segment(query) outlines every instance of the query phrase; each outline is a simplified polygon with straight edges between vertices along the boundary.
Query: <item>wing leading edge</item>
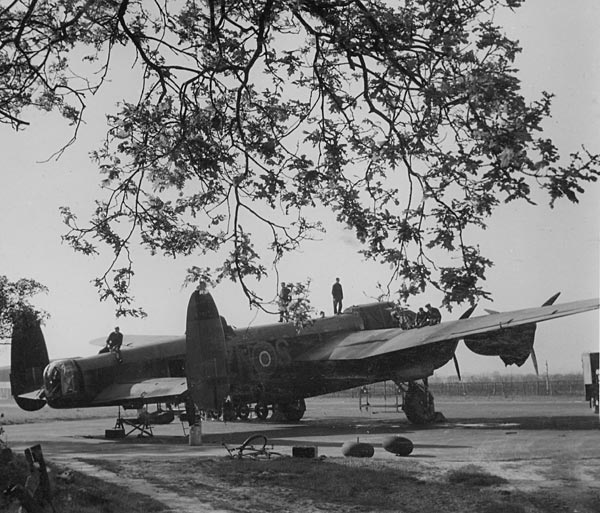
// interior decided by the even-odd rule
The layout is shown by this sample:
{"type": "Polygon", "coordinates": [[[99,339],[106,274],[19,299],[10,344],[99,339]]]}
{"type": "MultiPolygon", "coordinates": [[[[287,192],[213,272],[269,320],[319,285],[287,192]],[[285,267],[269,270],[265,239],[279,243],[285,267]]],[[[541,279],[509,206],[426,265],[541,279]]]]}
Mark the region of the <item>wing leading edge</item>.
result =
{"type": "Polygon", "coordinates": [[[408,330],[395,329],[375,330],[367,330],[351,333],[331,340],[325,347],[315,348],[301,356],[300,360],[311,361],[326,359],[331,360],[348,360],[369,358],[437,342],[463,339],[470,336],[479,334],[497,332],[511,328],[577,314],[598,309],[600,305],[599,299],[591,299],[561,304],[511,311],[440,323],[441,324],[408,330]]]}
{"type": "MultiPolygon", "coordinates": [[[[125,334],[122,347],[125,348],[142,347],[146,346],[171,342],[175,340],[184,340],[184,336],[164,335],[133,335],[125,334]]],[[[101,338],[96,338],[89,341],[90,345],[101,347],[105,346],[106,342],[106,337],[99,337],[101,338]]]]}

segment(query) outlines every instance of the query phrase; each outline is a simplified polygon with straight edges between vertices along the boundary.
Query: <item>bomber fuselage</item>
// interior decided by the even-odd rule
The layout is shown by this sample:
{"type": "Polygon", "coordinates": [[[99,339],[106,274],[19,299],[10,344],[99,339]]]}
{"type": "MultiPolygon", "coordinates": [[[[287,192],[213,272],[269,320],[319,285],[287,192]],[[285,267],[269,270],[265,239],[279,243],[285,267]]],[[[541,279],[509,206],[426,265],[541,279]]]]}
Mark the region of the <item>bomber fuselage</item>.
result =
{"type": "MultiPolygon", "coordinates": [[[[374,336],[381,330],[398,329],[395,321],[389,314],[389,305],[379,303],[352,308],[342,315],[315,320],[311,325],[298,330],[292,323],[279,323],[235,330],[223,322],[227,360],[227,371],[231,397],[234,401],[247,403],[260,402],[270,403],[283,402],[325,394],[389,379],[401,382],[427,377],[452,358],[458,341],[451,341],[412,348],[397,354],[389,354],[370,358],[341,360],[328,358],[341,339],[352,333],[366,329],[373,330],[374,336]]],[[[165,337],[162,341],[128,347],[126,334],[120,364],[111,353],[51,362],[44,371],[44,388],[46,400],[52,408],[65,408],[109,405],[123,403],[115,400],[100,402],[96,399],[99,393],[111,385],[138,382],[149,378],[186,377],[186,337],[165,337]]],[[[141,406],[132,402],[131,407],[141,406]]]]}

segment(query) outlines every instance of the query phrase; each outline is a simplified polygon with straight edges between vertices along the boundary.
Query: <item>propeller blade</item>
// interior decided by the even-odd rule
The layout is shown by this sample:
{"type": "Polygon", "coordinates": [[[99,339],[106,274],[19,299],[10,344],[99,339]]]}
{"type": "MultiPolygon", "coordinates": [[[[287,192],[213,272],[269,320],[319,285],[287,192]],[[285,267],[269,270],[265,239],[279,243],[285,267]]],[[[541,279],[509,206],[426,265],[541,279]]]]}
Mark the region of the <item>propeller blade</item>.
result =
{"type": "Polygon", "coordinates": [[[535,370],[537,376],[539,376],[538,364],[537,359],[534,348],[532,346],[531,352],[531,356],[532,360],[535,370]]]}
{"type": "Polygon", "coordinates": [[[463,313],[459,319],[466,319],[470,317],[470,316],[473,312],[476,309],[477,305],[472,305],[468,310],[463,313]]]}
{"type": "Polygon", "coordinates": [[[558,292],[547,300],[542,306],[549,306],[553,304],[559,296],[560,296],[561,292],[558,292]]]}
{"type": "Polygon", "coordinates": [[[483,309],[489,314],[497,314],[501,312],[495,310],[489,309],[485,308],[487,309],[483,309]]]}
{"type": "MultiPolygon", "coordinates": [[[[534,348],[532,346],[531,352],[531,356],[535,371],[537,376],[539,376],[538,364],[537,359],[534,348]]],[[[561,292],[559,292],[554,295],[544,302],[542,306],[549,306],[553,304],[559,296],[560,296],[561,292]]]]}
{"type": "Polygon", "coordinates": [[[459,365],[456,355],[454,353],[453,358],[453,359],[457,375],[459,381],[462,381],[460,372],[459,365]]]}

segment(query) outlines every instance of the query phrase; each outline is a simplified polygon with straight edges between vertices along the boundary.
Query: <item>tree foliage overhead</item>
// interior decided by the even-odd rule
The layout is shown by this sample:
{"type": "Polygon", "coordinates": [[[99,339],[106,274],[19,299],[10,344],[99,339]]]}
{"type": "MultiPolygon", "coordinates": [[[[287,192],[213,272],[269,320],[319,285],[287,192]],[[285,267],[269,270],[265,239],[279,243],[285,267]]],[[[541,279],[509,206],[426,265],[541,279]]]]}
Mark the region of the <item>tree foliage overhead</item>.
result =
{"type": "Polygon", "coordinates": [[[49,315],[43,310],[36,309],[30,301],[32,297],[40,293],[47,293],[48,289],[43,285],[31,279],[22,278],[13,283],[5,276],[0,274],[0,339],[6,339],[11,337],[13,323],[18,316],[23,314],[31,316],[40,321],[45,320],[49,315]]]}
{"type": "Polygon", "coordinates": [[[69,230],[65,238],[75,249],[90,254],[98,251],[97,243],[109,245],[115,256],[113,264],[96,283],[102,296],[115,298],[121,313],[137,313],[130,305],[131,245],[141,243],[152,252],[175,256],[219,252],[223,263],[215,269],[193,269],[195,276],[215,282],[227,277],[239,281],[253,304],[260,304],[251,284],[267,275],[266,256],[276,262],[321,228],[314,207],[332,209],[339,222],[353,228],[366,256],[388,265],[404,299],[430,285],[443,292],[445,306],[489,296],[480,284],[492,263],[471,240],[500,203],[521,200],[532,202],[532,190],[545,189],[551,206],[560,197],[576,202],[584,183],[597,180],[599,157],[584,149],[563,163],[554,144],[541,133],[541,124],[550,114],[551,95],[544,92],[530,104],[522,97],[514,61],[520,49],[493,21],[498,8],[518,9],[522,0],[229,0],[173,1],[109,0],[37,1],[14,1],[0,9],[0,120],[21,129],[26,123],[27,106],[59,110],[78,128],[90,95],[113,73],[123,73],[123,59],[134,54],[137,67],[128,72],[139,81],[137,101],[123,101],[108,117],[105,143],[93,154],[106,192],[90,221],[80,224],[68,207],[62,211],[69,230]],[[271,242],[258,248],[264,229],[271,242]]]}

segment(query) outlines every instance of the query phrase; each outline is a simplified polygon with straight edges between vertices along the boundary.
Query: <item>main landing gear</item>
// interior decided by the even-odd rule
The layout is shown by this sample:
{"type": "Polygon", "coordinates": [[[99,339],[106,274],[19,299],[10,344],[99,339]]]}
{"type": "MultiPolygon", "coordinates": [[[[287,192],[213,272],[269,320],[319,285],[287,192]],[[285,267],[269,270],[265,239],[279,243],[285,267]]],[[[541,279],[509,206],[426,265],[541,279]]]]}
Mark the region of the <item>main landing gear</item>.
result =
{"type": "Polygon", "coordinates": [[[287,421],[293,422],[297,422],[301,420],[306,410],[306,405],[304,399],[299,399],[291,402],[279,404],[279,409],[282,413],[287,421]]]}
{"type": "Polygon", "coordinates": [[[399,385],[404,392],[404,396],[402,408],[408,420],[412,423],[418,425],[424,425],[439,422],[443,422],[445,419],[442,413],[435,411],[433,395],[428,391],[427,380],[423,380],[423,384],[412,381],[405,385],[399,385]]]}
{"type": "Polygon", "coordinates": [[[229,402],[225,403],[221,411],[211,411],[205,412],[207,418],[214,420],[221,419],[227,422],[233,421],[237,419],[244,421],[251,419],[251,413],[253,413],[255,418],[262,421],[267,420],[273,412],[273,420],[281,421],[296,422],[301,420],[306,410],[306,405],[304,399],[297,399],[292,401],[276,403],[272,405],[262,401],[257,402],[253,408],[248,404],[244,403],[237,404],[229,402]]]}
{"type": "Polygon", "coordinates": [[[269,407],[266,403],[262,402],[258,402],[255,406],[254,410],[256,417],[260,420],[265,420],[268,418],[269,414],[269,407]]]}
{"type": "Polygon", "coordinates": [[[290,422],[297,422],[301,420],[306,410],[305,400],[301,398],[292,401],[276,403],[271,408],[266,403],[262,402],[257,403],[254,410],[257,418],[261,420],[266,420],[269,416],[270,409],[273,411],[273,420],[279,421],[282,420],[290,422]]]}

